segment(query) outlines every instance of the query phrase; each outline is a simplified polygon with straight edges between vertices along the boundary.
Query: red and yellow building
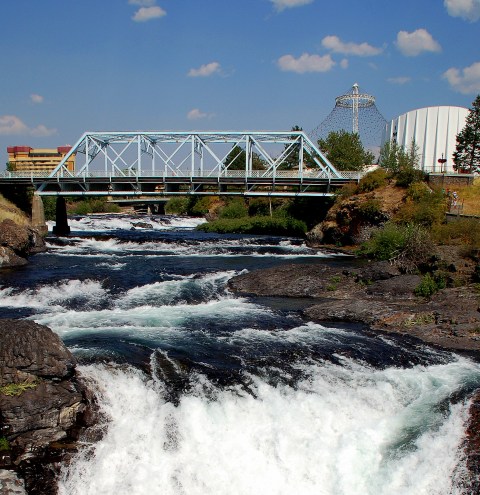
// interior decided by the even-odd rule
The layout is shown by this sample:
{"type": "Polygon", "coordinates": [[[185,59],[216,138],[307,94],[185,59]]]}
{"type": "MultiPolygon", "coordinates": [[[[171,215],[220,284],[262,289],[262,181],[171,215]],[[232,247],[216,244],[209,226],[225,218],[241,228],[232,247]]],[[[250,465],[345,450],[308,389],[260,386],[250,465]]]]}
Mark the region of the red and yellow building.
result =
{"type": "MultiPolygon", "coordinates": [[[[8,162],[9,170],[14,171],[21,171],[29,172],[40,171],[44,172],[53,170],[71,149],[71,146],[60,146],[56,148],[34,148],[27,146],[13,146],[7,147],[8,157],[8,162]]],[[[75,165],[75,154],[72,154],[65,164],[69,171],[74,171],[75,165]]]]}

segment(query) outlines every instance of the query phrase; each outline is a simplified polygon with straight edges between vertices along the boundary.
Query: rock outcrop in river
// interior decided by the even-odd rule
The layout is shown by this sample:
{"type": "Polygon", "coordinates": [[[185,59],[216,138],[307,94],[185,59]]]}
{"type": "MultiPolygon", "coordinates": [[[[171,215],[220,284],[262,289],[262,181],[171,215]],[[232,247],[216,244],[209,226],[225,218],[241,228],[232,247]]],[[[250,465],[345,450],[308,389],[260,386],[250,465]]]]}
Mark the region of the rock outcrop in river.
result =
{"type": "Polygon", "coordinates": [[[414,290],[421,280],[420,275],[403,275],[387,262],[373,262],[358,266],[348,263],[344,265],[322,263],[305,265],[299,264],[287,265],[240,275],[229,280],[229,287],[235,292],[245,295],[311,298],[312,305],[304,311],[309,320],[320,322],[349,322],[362,323],[376,330],[406,334],[416,337],[428,343],[455,350],[480,351],[480,300],[474,284],[441,290],[428,299],[415,297],[414,290]]]}
{"type": "Polygon", "coordinates": [[[61,463],[75,450],[75,442],[83,428],[94,425],[96,413],[91,395],[79,380],[75,370],[76,361],[57,335],[48,328],[30,321],[3,319],[0,323],[0,493],[8,493],[7,488],[21,490],[24,484],[27,493],[47,495],[56,492],[56,477],[61,463]]]}

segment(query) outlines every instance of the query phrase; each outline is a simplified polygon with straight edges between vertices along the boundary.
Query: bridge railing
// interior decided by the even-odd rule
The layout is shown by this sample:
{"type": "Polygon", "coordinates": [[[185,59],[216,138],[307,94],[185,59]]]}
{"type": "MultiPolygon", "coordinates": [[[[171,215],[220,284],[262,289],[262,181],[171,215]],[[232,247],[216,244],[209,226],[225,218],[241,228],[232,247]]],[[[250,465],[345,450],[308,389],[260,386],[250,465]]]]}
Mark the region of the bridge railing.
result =
{"type": "MultiPolygon", "coordinates": [[[[220,172],[208,170],[199,170],[192,173],[191,170],[179,170],[169,171],[168,173],[149,170],[138,171],[129,169],[116,174],[106,173],[101,170],[89,171],[85,171],[78,175],[72,173],[71,177],[82,178],[122,178],[157,177],[161,179],[178,177],[183,178],[265,178],[271,179],[274,178],[307,178],[328,179],[330,178],[326,172],[313,169],[304,170],[300,175],[297,170],[278,170],[274,171],[256,170],[249,171],[247,174],[245,170],[232,170],[226,169],[220,172]]],[[[5,178],[24,178],[33,180],[35,179],[48,178],[52,172],[48,171],[5,171],[0,173],[0,177],[5,178]]],[[[339,171],[340,175],[345,179],[360,180],[366,172],[358,171],[339,171]]],[[[59,172],[55,177],[63,179],[67,178],[59,172]]]]}

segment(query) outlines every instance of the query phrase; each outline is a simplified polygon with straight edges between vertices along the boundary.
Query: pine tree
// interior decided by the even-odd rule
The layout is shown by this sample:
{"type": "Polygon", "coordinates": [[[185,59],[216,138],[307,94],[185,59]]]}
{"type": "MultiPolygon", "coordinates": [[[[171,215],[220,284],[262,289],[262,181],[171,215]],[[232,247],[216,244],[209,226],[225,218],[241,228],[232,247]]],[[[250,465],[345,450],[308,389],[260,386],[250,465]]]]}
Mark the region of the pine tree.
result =
{"type": "Polygon", "coordinates": [[[453,155],[454,159],[454,169],[459,172],[473,173],[480,172],[480,95],[478,95],[474,101],[467,117],[465,126],[461,132],[457,135],[457,141],[456,150],[453,155]]]}

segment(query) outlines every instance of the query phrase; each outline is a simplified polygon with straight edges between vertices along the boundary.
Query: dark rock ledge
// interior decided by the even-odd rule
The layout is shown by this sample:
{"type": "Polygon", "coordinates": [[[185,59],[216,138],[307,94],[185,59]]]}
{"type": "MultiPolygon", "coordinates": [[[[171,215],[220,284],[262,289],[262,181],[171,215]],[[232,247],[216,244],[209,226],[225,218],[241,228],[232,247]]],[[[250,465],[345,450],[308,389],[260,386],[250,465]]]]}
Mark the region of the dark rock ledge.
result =
{"type": "Polygon", "coordinates": [[[458,351],[480,351],[480,296],[475,285],[443,289],[427,300],[414,295],[414,289],[421,281],[420,275],[402,275],[387,262],[376,262],[357,267],[342,267],[322,263],[305,265],[294,264],[255,271],[232,278],[229,282],[229,288],[240,295],[257,296],[309,298],[312,305],[303,312],[309,320],[317,322],[353,322],[367,325],[374,330],[404,334],[416,337],[427,343],[458,351]]]}
{"type": "Polygon", "coordinates": [[[63,462],[67,462],[77,447],[76,442],[84,431],[96,423],[97,411],[92,395],[81,382],[75,370],[76,361],[57,335],[47,327],[25,320],[0,319],[0,493],[19,494],[23,493],[48,495],[57,493],[56,478],[63,462]]]}

